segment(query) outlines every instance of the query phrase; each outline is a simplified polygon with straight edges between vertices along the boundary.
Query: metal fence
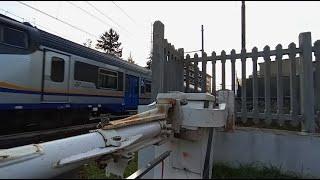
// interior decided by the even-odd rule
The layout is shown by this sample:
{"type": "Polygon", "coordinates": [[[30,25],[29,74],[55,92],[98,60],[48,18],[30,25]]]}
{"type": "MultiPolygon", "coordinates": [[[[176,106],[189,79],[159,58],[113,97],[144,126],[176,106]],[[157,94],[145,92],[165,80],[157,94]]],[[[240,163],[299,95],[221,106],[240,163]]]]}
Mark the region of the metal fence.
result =
{"type": "Polygon", "coordinates": [[[191,57],[188,53],[184,59],[183,49],[176,50],[164,37],[164,25],[159,21],[155,21],[153,28],[152,82],[152,89],[153,99],[155,99],[156,94],[160,92],[179,91],[190,92],[190,85],[189,68],[186,67],[194,66],[194,71],[193,90],[197,91],[200,86],[203,93],[207,88],[205,83],[198,83],[201,81],[206,83],[207,65],[208,61],[212,63],[212,94],[216,95],[216,62],[221,61],[222,80],[221,89],[226,89],[226,61],[231,61],[231,90],[236,91],[236,61],[241,61],[241,97],[237,115],[243,123],[252,118],[254,124],[263,121],[269,125],[273,120],[282,125],[285,121],[294,125],[301,124],[301,131],[315,132],[317,129],[317,121],[320,108],[320,40],[312,44],[310,32],[299,33],[299,46],[292,42],[287,48],[283,48],[281,44],[277,45],[275,49],[271,50],[269,46],[265,46],[261,52],[255,47],[249,52],[244,48],[238,54],[234,49],[229,53],[222,51],[219,56],[213,51],[209,57],[204,51],[199,58],[198,53],[191,57]],[[290,104],[290,111],[284,111],[283,79],[282,72],[282,63],[284,54],[288,56],[290,61],[290,96],[289,100],[290,104]],[[264,61],[264,74],[262,74],[264,81],[264,112],[259,111],[259,99],[262,99],[258,95],[258,82],[257,61],[261,57],[264,61]],[[277,92],[275,103],[272,103],[270,92],[271,76],[270,71],[271,57],[274,57],[277,67],[276,80],[277,92]],[[247,97],[246,74],[247,60],[252,60],[252,97],[247,97]],[[199,72],[197,67],[200,61],[202,64],[202,80],[199,79],[199,72]],[[315,58],[315,76],[313,72],[313,55],[315,58]],[[270,111],[275,104],[276,112],[270,111]],[[295,76],[297,71],[299,71],[299,76],[295,76]],[[185,68],[185,81],[184,80],[184,68],[185,68]],[[251,104],[251,108],[246,107],[251,104]]]}

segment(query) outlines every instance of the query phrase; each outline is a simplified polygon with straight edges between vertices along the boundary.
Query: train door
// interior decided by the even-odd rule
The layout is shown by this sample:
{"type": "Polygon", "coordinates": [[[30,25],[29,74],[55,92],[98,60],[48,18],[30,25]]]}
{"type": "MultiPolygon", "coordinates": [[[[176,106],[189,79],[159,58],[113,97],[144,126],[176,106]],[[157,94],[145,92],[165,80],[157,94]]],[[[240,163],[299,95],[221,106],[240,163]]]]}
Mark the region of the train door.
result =
{"type": "Polygon", "coordinates": [[[68,102],[69,99],[67,95],[69,91],[69,70],[70,58],[69,56],[54,52],[50,51],[46,51],[45,53],[44,64],[43,85],[43,95],[42,100],[48,102],[68,102]]]}
{"type": "Polygon", "coordinates": [[[136,109],[138,105],[139,101],[139,79],[138,77],[126,74],[125,85],[125,97],[124,99],[126,108],[129,109],[136,109]]]}

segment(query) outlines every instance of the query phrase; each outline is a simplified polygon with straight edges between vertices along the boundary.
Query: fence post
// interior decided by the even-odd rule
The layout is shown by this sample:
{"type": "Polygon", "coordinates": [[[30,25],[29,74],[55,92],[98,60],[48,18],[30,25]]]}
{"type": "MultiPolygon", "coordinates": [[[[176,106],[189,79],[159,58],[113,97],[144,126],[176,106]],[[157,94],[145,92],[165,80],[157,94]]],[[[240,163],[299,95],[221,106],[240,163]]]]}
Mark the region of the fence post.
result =
{"type": "Polygon", "coordinates": [[[171,84],[172,78],[168,78],[169,76],[167,75],[172,73],[171,71],[172,63],[171,65],[172,61],[172,60],[171,56],[172,57],[171,45],[169,42],[167,45],[167,51],[166,55],[167,59],[165,61],[165,69],[164,67],[165,75],[164,73],[165,80],[164,84],[165,84],[164,92],[167,92],[172,89],[169,88],[171,88],[171,84]]]}
{"type": "Polygon", "coordinates": [[[225,82],[225,70],[226,56],[226,52],[223,50],[221,53],[221,60],[222,74],[222,90],[225,90],[226,83],[225,82]]]}
{"type": "Polygon", "coordinates": [[[253,101],[253,109],[252,111],[254,116],[253,121],[253,122],[257,124],[259,119],[258,112],[259,114],[258,103],[258,86],[257,69],[258,51],[257,47],[254,47],[252,50],[252,58],[253,74],[252,83],[253,101]]]}
{"type": "Polygon", "coordinates": [[[206,74],[207,71],[206,69],[207,63],[207,54],[204,52],[203,51],[202,58],[202,84],[201,88],[203,93],[205,93],[207,90],[206,76],[207,72],[206,74]]]}
{"type": "Polygon", "coordinates": [[[163,72],[164,70],[163,75],[164,79],[163,86],[163,92],[167,92],[168,85],[168,81],[166,81],[167,79],[167,74],[169,73],[169,69],[167,68],[168,66],[170,53],[169,44],[167,40],[168,39],[164,39],[163,43],[164,55],[163,53],[164,58],[163,67],[164,65],[163,72]]]}
{"type": "MultiPolygon", "coordinates": [[[[232,77],[231,76],[232,84],[232,90],[234,94],[234,96],[236,96],[235,83],[236,74],[235,73],[235,65],[236,57],[236,53],[235,49],[232,49],[230,55],[231,65],[231,69],[232,73],[231,71],[232,77]]],[[[238,120],[237,119],[236,110],[237,106],[236,108],[236,104],[235,102],[233,109],[233,111],[235,116],[234,117],[234,121],[238,120]]]]}
{"type": "Polygon", "coordinates": [[[199,82],[199,78],[198,73],[199,75],[198,62],[198,55],[196,52],[194,55],[194,92],[198,92],[199,82]]]}
{"type": "Polygon", "coordinates": [[[282,45],[280,44],[276,46],[276,53],[277,71],[277,107],[278,121],[280,125],[282,125],[284,121],[281,117],[281,116],[283,113],[283,89],[282,72],[282,55],[283,57],[282,45]]]}
{"type": "Polygon", "coordinates": [[[299,48],[300,48],[302,52],[300,54],[300,73],[301,71],[300,77],[301,97],[300,95],[301,101],[301,112],[303,117],[302,130],[302,131],[315,132],[315,121],[314,116],[315,118],[314,107],[314,90],[313,75],[312,54],[312,50],[311,33],[309,32],[299,33],[299,48]]]}
{"type": "Polygon", "coordinates": [[[190,60],[190,55],[188,54],[186,55],[185,64],[185,68],[186,68],[185,70],[186,74],[185,79],[186,85],[185,92],[190,92],[190,75],[189,77],[190,69],[188,68],[192,67],[189,65],[191,65],[190,60]]]}
{"type": "Polygon", "coordinates": [[[265,122],[268,124],[272,123],[271,122],[271,116],[270,118],[271,111],[271,107],[270,84],[271,86],[270,79],[271,78],[270,65],[271,61],[270,56],[270,48],[269,46],[265,46],[264,49],[263,54],[265,62],[264,71],[264,79],[265,85],[264,83],[265,93],[265,112],[264,110],[265,116],[265,122]]]}
{"type": "Polygon", "coordinates": [[[319,123],[320,115],[320,40],[317,40],[314,44],[315,66],[315,98],[315,102],[317,118],[318,123],[319,123]]]}
{"type": "Polygon", "coordinates": [[[235,88],[235,66],[236,56],[236,52],[233,48],[230,54],[231,58],[230,59],[231,61],[232,75],[231,79],[232,77],[231,81],[232,79],[232,90],[235,94],[236,93],[235,88]]]}
{"type": "Polygon", "coordinates": [[[241,118],[242,122],[246,123],[247,121],[247,109],[246,92],[246,49],[242,49],[241,52],[242,71],[242,75],[241,86],[242,84],[241,91],[241,118]]]}
{"type": "Polygon", "coordinates": [[[178,51],[178,62],[177,60],[178,67],[178,71],[179,73],[177,74],[178,78],[177,86],[178,88],[177,90],[181,92],[184,92],[184,50],[183,48],[179,48],[178,51]]]}
{"type": "Polygon", "coordinates": [[[289,47],[288,45],[289,50],[290,68],[290,113],[292,121],[291,125],[292,124],[295,125],[299,123],[297,123],[298,107],[298,92],[297,80],[296,71],[296,47],[295,43],[290,43],[289,47]]]}
{"type": "Polygon", "coordinates": [[[212,55],[212,93],[215,97],[216,93],[216,70],[215,72],[216,68],[215,69],[216,61],[216,54],[213,50],[212,55]]]}
{"type": "Polygon", "coordinates": [[[165,81],[164,76],[165,71],[164,44],[163,45],[164,38],[164,24],[159,21],[155,21],[153,25],[153,42],[152,63],[151,67],[152,73],[152,95],[151,97],[154,102],[156,99],[157,94],[161,92],[164,92],[164,85],[165,81]]]}

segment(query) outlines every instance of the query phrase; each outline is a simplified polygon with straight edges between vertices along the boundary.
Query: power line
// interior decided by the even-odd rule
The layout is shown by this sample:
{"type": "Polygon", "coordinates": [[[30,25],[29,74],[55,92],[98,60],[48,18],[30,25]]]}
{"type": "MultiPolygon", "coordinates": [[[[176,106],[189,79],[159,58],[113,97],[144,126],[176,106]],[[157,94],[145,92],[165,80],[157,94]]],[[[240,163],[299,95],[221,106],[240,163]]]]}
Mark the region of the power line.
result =
{"type": "Polygon", "coordinates": [[[78,6],[70,1],[67,1],[68,3],[77,8],[81,10],[92,17],[96,19],[102,23],[107,25],[108,26],[112,26],[110,24],[104,21],[98,17],[92,14],[86,10],[78,6]]]}
{"type": "MultiPolygon", "coordinates": [[[[10,14],[21,19],[23,21],[25,21],[25,18],[19,16],[10,12],[10,11],[5,10],[1,8],[0,9],[1,10],[5,12],[5,16],[7,12],[9,14],[10,14]]],[[[26,20],[27,20],[27,19],[26,18],[26,20]]]]}
{"type": "Polygon", "coordinates": [[[111,18],[106,15],[106,14],[101,11],[96,7],[92,4],[87,1],[84,1],[88,4],[101,14],[105,17],[107,18],[114,23],[119,27],[124,30],[128,33],[130,32],[128,31],[123,27],[121,26],[111,18]]]}
{"type": "Polygon", "coordinates": [[[120,9],[129,19],[135,23],[136,23],[134,19],[129,16],[124,10],[113,1],[111,1],[114,5],[120,9]]]}
{"type": "Polygon", "coordinates": [[[99,38],[99,37],[86,31],[81,29],[81,28],[75,26],[67,22],[53,16],[38,9],[32,6],[22,2],[18,1],[17,2],[32,9],[45,15],[60,22],[65,24],[84,33],[88,34],[86,35],[91,35],[92,37],[99,38]]]}
{"type": "MultiPolygon", "coordinates": [[[[135,24],[141,31],[141,24],[138,24],[129,14],[124,11],[126,10],[123,9],[113,1],[111,1],[116,7],[122,11],[122,13],[124,13],[134,24],[135,22],[135,24]]],[[[140,34],[140,30],[138,34],[139,34],[140,37],[142,34],[140,34]]]]}
{"type": "MultiPolygon", "coordinates": [[[[4,12],[12,15],[16,17],[21,19],[22,21],[26,21],[24,20],[31,22],[31,20],[26,18],[21,17],[7,10],[5,10],[1,8],[0,9],[0,10],[4,11],[4,12]]],[[[58,32],[51,29],[43,26],[39,24],[36,24],[34,21],[34,26],[38,26],[43,28],[44,29],[51,31],[61,36],[61,33],[58,33],[58,32]]]]}

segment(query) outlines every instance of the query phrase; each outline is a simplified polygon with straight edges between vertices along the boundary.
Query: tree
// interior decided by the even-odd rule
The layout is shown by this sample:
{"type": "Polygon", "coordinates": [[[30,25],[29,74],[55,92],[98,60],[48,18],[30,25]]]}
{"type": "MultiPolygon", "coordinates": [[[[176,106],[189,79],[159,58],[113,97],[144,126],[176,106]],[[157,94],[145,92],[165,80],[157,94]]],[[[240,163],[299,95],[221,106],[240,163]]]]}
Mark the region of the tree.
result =
{"type": "Polygon", "coordinates": [[[131,53],[130,51],[130,56],[128,58],[128,62],[134,64],[135,64],[135,62],[132,57],[131,54],[131,53]]]}
{"type": "Polygon", "coordinates": [[[100,36],[100,39],[97,40],[96,48],[98,49],[102,49],[106,53],[119,57],[123,56],[122,55],[122,48],[120,48],[121,44],[122,43],[118,42],[119,38],[119,36],[116,31],[115,31],[111,28],[100,36]]]}
{"type": "Polygon", "coordinates": [[[152,51],[153,53],[152,47],[153,43],[152,45],[152,38],[151,40],[151,47],[149,55],[148,59],[147,57],[148,61],[146,63],[145,69],[146,68],[151,70],[152,60],[152,51]]]}
{"type": "Polygon", "coordinates": [[[146,64],[145,68],[150,69],[151,69],[151,66],[152,62],[151,57],[146,63],[146,64]]]}
{"type": "Polygon", "coordinates": [[[86,42],[83,43],[83,45],[89,48],[91,48],[92,42],[92,40],[90,39],[86,39],[86,42]]]}

